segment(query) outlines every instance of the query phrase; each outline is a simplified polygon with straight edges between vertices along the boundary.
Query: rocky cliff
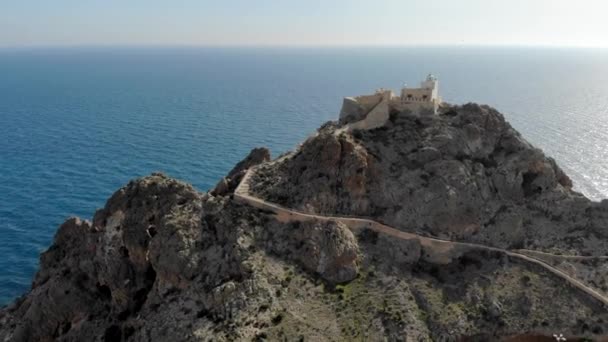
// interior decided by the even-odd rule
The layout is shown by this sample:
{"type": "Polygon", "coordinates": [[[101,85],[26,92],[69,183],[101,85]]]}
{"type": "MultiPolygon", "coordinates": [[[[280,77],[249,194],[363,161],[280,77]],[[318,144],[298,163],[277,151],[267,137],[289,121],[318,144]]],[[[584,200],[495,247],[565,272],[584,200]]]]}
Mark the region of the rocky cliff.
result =
{"type": "Polygon", "coordinates": [[[470,104],[443,108],[442,115],[420,117],[394,114],[390,123],[380,129],[340,132],[339,127],[329,124],[287,157],[261,167],[252,191],[261,197],[290,207],[313,212],[371,217],[401,229],[458,241],[476,242],[503,248],[526,248],[586,255],[608,255],[606,216],[608,201],[594,203],[572,190],[572,182],[553,160],[529,144],[507,123],[502,115],[490,107],[470,104]]]}
{"type": "Polygon", "coordinates": [[[116,192],[90,221],[71,218],[58,229],[52,246],[41,255],[40,268],[28,293],[0,311],[0,341],[320,341],[349,340],[376,341],[527,340],[556,333],[597,339],[608,333],[607,282],[608,201],[594,203],[572,190],[572,183],[554,161],[529,144],[492,107],[471,105],[443,107],[440,115],[420,117],[394,112],[387,126],[367,131],[346,131],[336,123],[328,123],[296,150],[271,162],[268,149],[255,149],[208,193],[204,193],[159,173],[133,181],[116,192]],[[380,228],[350,217],[373,219],[380,228]]]}

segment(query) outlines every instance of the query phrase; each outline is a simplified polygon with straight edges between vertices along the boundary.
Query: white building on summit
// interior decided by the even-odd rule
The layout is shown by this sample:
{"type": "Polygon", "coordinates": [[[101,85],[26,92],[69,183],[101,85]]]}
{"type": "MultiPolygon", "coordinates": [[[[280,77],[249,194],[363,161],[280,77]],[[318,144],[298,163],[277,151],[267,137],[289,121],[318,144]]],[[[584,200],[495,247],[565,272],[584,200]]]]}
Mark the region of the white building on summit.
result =
{"type": "Polygon", "coordinates": [[[414,112],[423,109],[429,109],[432,113],[436,114],[439,105],[441,101],[438,92],[439,82],[436,77],[429,73],[425,81],[421,82],[420,88],[408,88],[407,87],[402,88],[400,97],[395,99],[398,103],[394,104],[402,110],[409,109],[414,112]]]}
{"type": "Polygon", "coordinates": [[[439,82],[433,75],[429,74],[425,81],[421,82],[420,88],[408,88],[407,86],[401,89],[400,96],[396,96],[391,90],[380,89],[371,95],[363,95],[355,97],[345,97],[340,115],[340,123],[347,125],[351,129],[371,129],[383,126],[387,121],[391,112],[409,112],[415,115],[432,115],[437,113],[438,108],[441,103],[441,99],[438,92],[439,82]]]}

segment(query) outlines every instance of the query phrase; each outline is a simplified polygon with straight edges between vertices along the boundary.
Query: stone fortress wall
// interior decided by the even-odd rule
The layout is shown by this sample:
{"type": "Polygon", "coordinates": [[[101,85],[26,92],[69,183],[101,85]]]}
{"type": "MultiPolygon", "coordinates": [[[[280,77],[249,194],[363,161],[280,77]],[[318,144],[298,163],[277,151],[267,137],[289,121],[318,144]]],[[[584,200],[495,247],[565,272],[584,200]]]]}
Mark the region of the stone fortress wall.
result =
{"type": "Polygon", "coordinates": [[[340,123],[344,125],[348,129],[372,129],[384,126],[388,120],[391,112],[409,112],[415,115],[421,115],[436,114],[441,101],[438,91],[439,82],[435,77],[429,74],[426,80],[422,82],[420,88],[413,88],[403,87],[399,96],[395,96],[391,90],[380,89],[371,95],[365,95],[354,97],[348,97],[344,99],[342,108],[340,114],[340,123]]]}
{"type": "Polygon", "coordinates": [[[374,93],[376,94],[370,95],[360,95],[350,99],[352,99],[367,112],[371,111],[376,105],[378,105],[383,98],[382,93],[378,92],[374,93]]]}
{"type": "Polygon", "coordinates": [[[381,127],[386,123],[389,118],[391,105],[391,101],[394,95],[392,91],[388,90],[378,90],[374,96],[377,100],[376,104],[372,106],[368,111],[367,109],[367,103],[373,103],[368,101],[368,96],[364,96],[356,97],[355,100],[359,101],[359,98],[363,98],[365,105],[362,105],[364,114],[366,112],[364,119],[352,123],[350,129],[371,129],[381,127]]]}

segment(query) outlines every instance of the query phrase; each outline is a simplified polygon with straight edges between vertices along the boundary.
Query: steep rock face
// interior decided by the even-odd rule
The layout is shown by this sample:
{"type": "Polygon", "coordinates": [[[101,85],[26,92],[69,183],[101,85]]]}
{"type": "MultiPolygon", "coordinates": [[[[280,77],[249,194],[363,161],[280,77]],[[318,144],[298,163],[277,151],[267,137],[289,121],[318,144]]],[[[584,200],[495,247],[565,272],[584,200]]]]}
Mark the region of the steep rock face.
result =
{"type": "Polygon", "coordinates": [[[11,337],[17,340],[44,340],[54,338],[78,339],[96,335],[107,338],[128,335],[133,326],[125,327],[123,323],[127,318],[140,313],[151,296],[161,296],[174,289],[188,288],[194,282],[203,288],[211,289],[230,279],[243,278],[240,250],[236,242],[237,230],[215,229],[212,215],[207,214],[203,207],[202,197],[191,186],[158,174],[130,183],[112,196],[104,209],[97,212],[92,223],[71,218],[58,230],[53,246],[41,256],[41,268],[34,280],[32,294],[14,308],[14,315],[20,318],[11,337]]]}
{"type": "Polygon", "coordinates": [[[312,212],[321,212],[332,213],[348,211],[368,212],[370,207],[368,197],[368,185],[369,179],[375,177],[374,160],[368,153],[345,135],[339,136],[323,131],[322,133],[306,141],[296,153],[295,158],[306,162],[289,163],[289,171],[274,178],[262,179],[256,179],[253,184],[258,188],[272,187],[272,198],[276,202],[290,205],[298,203],[293,207],[306,209],[312,212]],[[305,184],[308,190],[298,189],[305,184]],[[307,195],[303,198],[299,198],[303,192],[307,195]],[[352,197],[353,201],[341,201],[352,197]],[[291,177],[288,179],[279,179],[278,177],[291,177]]]}
{"type": "MultiPolygon", "coordinates": [[[[266,263],[261,255],[265,250],[331,283],[345,282],[357,277],[359,250],[353,234],[346,228],[338,224],[315,223],[285,232],[285,225],[273,220],[263,223],[256,212],[231,202],[228,197],[217,197],[197,192],[191,186],[159,174],[133,181],[115,193],[95,215],[92,223],[76,218],[69,219],[59,228],[52,246],[41,257],[40,269],[36,276],[29,294],[0,312],[0,341],[96,340],[100,341],[141,340],[198,340],[213,336],[220,340],[252,339],[264,326],[238,328],[233,325],[224,327],[220,335],[213,331],[229,318],[243,323],[256,315],[259,306],[272,300],[275,291],[262,271],[266,263]]],[[[247,167],[268,157],[268,150],[255,150],[228,176],[241,177],[247,167]]]]}
{"type": "Polygon", "coordinates": [[[295,221],[290,224],[270,224],[267,228],[266,234],[270,235],[263,239],[268,250],[279,255],[288,255],[301,262],[304,267],[313,272],[317,273],[323,278],[333,283],[344,283],[352,280],[358,275],[358,267],[359,249],[357,241],[351,231],[344,224],[333,222],[303,222],[295,221]]]}
{"type": "Polygon", "coordinates": [[[19,317],[17,321],[0,317],[0,337],[7,341],[19,341],[32,340],[49,341],[60,336],[71,329],[72,325],[82,327],[83,331],[95,330],[96,322],[83,323],[89,316],[98,317],[105,315],[108,311],[107,304],[110,299],[107,291],[92,278],[88,276],[94,269],[94,232],[89,222],[73,218],[65,222],[59,229],[56,235],[55,244],[41,256],[40,265],[41,269],[33,283],[33,289],[29,295],[18,300],[8,309],[11,315],[19,317]]]}
{"type": "Polygon", "coordinates": [[[519,247],[569,250],[574,248],[580,253],[602,254],[608,252],[607,248],[598,246],[594,239],[588,239],[589,234],[605,237],[607,222],[595,214],[588,215],[597,205],[571,190],[572,182],[553,160],[529,144],[504,119],[502,115],[490,107],[470,104],[443,108],[441,115],[418,117],[404,113],[393,114],[388,125],[379,129],[347,132],[331,125],[321,129],[317,135],[304,143],[301,148],[279,162],[262,166],[251,188],[259,196],[286,206],[310,212],[372,217],[405,230],[449,239],[480,242],[500,247],[519,247]]]}

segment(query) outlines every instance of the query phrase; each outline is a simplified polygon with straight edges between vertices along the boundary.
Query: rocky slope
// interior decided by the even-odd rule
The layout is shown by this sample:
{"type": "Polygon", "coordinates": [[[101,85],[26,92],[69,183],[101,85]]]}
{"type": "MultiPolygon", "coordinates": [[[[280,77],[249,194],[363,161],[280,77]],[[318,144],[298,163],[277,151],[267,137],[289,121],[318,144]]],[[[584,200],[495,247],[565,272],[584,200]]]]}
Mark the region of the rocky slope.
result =
{"type": "MultiPolygon", "coordinates": [[[[484,106],[445,107],[440,116],[420,118],[395,113],[387,127],[370,131],[347,132],[330,122],[292,153],[271,162],[269,150],[256,149],[208,193],[200,193],[188,185],[158,173],[134,181],[116,192],[90,222],[72,217],[59,228],[52,246],[43,255],[31,291],[0,311],[0,341],[346,341],[498,340],[514,335],[560,333],[597,338],[608,332],[608,309],[548,270],[498,252],[471,251],[439,265],[421,257],[421,245],[415,241],[404,242],[367,230],[355,231],[341,222],[326,220],[288,221],[235,200],[233,193],[247,169],[258,164],[250,191],[272,202],[311,213],[371,217],[404,231],[453,240],[474,242],[506,249],[526,249],[574,255],[607,255],[608,201],[594,203],[571,190],[572,183],[553,161],[528,144],[495,110],[484,106]]],[[[605,263],[585,259],[565,260],[549,255],[552,264],[574,266],[573,272],[602,292],[608,278],[597,266],[605,263]]]]}
{"type": "Polygon", "coordinates": [[[326,125],[296,151],[277,162],[264,165],[258,172],[253,191],[262,198],[290,207],[313,212],[373,217],[385,223],[405,230],[452,240],[476,242],[504,248],[525,248],[584,255],[608,255],[608,201],[594,203],[572,190],[572,182],[553,160],[529,144],[507,123],[502,115],[490,107],[469,104],[462,106],[445,106],[440,115],[421,117],[394,114],[386,127],[369,131],[339,132],[339,128],[331,124],[326,125]]]}

